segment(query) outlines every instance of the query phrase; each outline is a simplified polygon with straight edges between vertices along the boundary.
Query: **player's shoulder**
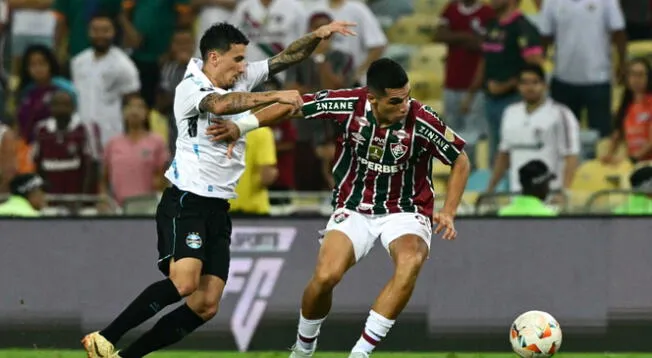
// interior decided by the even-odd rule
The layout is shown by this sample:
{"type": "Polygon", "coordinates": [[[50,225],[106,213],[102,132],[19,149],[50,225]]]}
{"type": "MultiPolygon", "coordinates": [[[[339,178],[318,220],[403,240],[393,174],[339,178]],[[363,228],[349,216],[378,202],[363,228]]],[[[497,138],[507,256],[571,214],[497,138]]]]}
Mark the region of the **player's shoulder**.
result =
{"type": "Polygon", "coordinates": [[[360,87],[356,88],[349,89],[327,90],[323,90],[315,93],[314,95],[315,101],[318,101],[326,99],[354,99],[358,100],[367,98],[368,90],[366,87],[360,87]]]}
{"type": "Polygon", "coordinates": [[[560,102],[558,102],[550,98],[548,105],[552,112],[556,112],[557,116],[555,116],[557,120],[563,120],[574,119],[575,116],[571,109],[566,105],[560,102]]]}
{"type": "Polygon", "coordinates": [[[411,113],[415,116],[415,118],[426,122],[430,124],[443,123],[442,117],[435,109],[428,105],[422,103],[417,100],[413,99],[410,104],[411,109],[411,113]]]}

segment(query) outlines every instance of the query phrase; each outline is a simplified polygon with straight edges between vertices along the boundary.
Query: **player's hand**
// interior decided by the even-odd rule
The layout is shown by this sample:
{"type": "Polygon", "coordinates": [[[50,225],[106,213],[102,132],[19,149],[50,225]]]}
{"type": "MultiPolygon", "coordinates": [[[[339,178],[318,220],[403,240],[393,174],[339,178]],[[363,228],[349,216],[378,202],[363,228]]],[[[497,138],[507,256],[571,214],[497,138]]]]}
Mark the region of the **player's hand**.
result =
{"type": "Polygon", "coordinates": [[[209,140],[215,142],[224,141],[229,142],[233,142],[237,141],[240,137],[241,133],[239,128],[233,121],[229,120],[217,120],[207,127],[206,134],[211,137],[209,140]]]}
{"type": "Polygon", "coordinates": [[[433,215],[433,220],[437,225],[434,231],[434,235],[443,232],[442,238],[446,240],[454,240],[457,235],[454,225],[453,215],[443,212],[438,212],[433,215]]]}
{"type": "Polygon", "coordinates": [[[296,90],[286,90],[282,91],[277,91],[277,103],[292,105],[294,110],[295,111],[302,108],[303,104],[303,99],[300,93],[296,90]]]}
{"type": "Polygon", "coordinates": [[[333,34],[337,33],[346,36],[354,36],[358,35],[350,29],[358,25],[352,22],[342,21],[334,21],[326,25],[321,26],[321,27],[314,31],[315,36],[321,39],[327,39],[333,34]]]}

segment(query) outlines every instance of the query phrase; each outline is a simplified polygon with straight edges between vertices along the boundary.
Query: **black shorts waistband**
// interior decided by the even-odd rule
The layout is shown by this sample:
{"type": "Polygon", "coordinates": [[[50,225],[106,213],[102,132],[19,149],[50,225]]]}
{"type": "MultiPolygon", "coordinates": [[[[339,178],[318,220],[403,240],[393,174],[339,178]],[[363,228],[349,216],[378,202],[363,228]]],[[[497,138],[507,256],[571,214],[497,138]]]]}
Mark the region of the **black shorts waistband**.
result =
{"type": "Polygon", "coordinates": [[[195,194],[191,192],[181,190],[173,185],[165,190],[169,191],[172,196],[178,197],[179,203],[183,206],[187,204],[190,204],[203,207],[209,209],[218,209],[226,211],[230,210],[230,205],[228,201],[222,198],[206,197],[195,194]]]}

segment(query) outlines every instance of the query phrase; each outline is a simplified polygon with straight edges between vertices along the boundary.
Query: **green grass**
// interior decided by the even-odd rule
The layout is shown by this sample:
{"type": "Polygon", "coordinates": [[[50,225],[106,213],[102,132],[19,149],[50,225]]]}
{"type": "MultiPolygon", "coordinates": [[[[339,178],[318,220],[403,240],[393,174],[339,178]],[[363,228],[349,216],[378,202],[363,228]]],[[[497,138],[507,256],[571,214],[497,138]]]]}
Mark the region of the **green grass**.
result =
{"type": "MultiPolygon", "coordinates": [[[[185,352],[177,351],[166,353],[158,353],[147,356],[154,358],[288,358],[289,352],[234,353],[232,352],[185,352]]],[[[373,358],[488,358],[516,358],[516,355],[505,353],[466,353],[462,354],[448,353],[381,353],[373,354],[373,358]]],[[[80,358],[85,356],[81,351],[47,350],[0,350],[0,358],[80,358]]],[[[621,354],[593,354],[560,353],[554,357],[556,358],[637,358],[650,357],[650,354],[631,354],[627,353],[621,354]]],[[[332,352],[316,353],[314,358],[346,358],[349,353],[345,352],[334,353],[332,352]]]]}

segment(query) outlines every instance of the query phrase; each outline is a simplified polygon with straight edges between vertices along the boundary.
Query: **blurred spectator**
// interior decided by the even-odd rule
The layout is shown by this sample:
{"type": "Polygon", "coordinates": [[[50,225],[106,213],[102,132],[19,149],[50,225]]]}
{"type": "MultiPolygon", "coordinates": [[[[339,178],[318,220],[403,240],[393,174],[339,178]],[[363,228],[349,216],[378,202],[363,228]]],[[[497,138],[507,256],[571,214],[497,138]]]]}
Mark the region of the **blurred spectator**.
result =
{"type": "Polygon", "coordinates": [[[29,144],[34,140],[34,129],[37,124],[50,116],[50,101],[54,92],[58,90],[65,90],[75,97],[75,90],[72,83],[60,76],[60,67],[54,54],[48,47],[41,45],[32,45],[27,48],[22,60],[20,75],[20,81],[17,91],[17,97],[18,109],[17,113],[19,134],[29,144]]]}
{"type": "Polygon", "coordinates": [[[53,8],[57,18],[57,22],[55,30],[55,42],[58,54],[67,59],[75,56],[89,47],[88,27],[91,19],[95,14],[104,13],[109,17],[114,18],[120,13],[122,0],[54,0],[53,8]]]}
{"type": "MultiPolygon", "coordinates": [[[[292,120],[286,120],[277,125],[272,128],[275,139],[277,162],[278,178],[270,188],[270,191],[287,191],[295,189],[295,170],[297,131],[292,120]]],[[[274,199],[269,201],[272,205],[281,204],[285,205],[290,204],[290,200],[278,200],[274,199]]]]}
{"type": "Polygon", "coordinates": [[[14,132],[7,124],[0,123],[0,193],[6,193],[9,189],[9,183],[16,173],[17,171],[16,137],[14,132]]]}
{"type": "MultiPolygon", "coordinates": [[[[247,58],[248,62],[264,60],[278,54],[301,34],[306,33],[306,12],[300,0],[242,0],[238,4],[230,22],[240,29],[251,42],[247,48],[247,58]]],[[[285,78],[285,73],[274,75],[281,80],[285,78]]]]}
{"type": "Polygon", "coordinates": [[[45,193],[43,189],[44,183],[43,179],[39,176],[35,174],[21,174],[12,179],[10,186],[11,195],[7,201],[0,205],[0,216],[25,217],[36,217],[40,216],[40,210],[46,206],[46,202],[45,193]]]}
{"type": "Polygon", "coordinates": [[[618,55],[618,76],[622,76],[625,64],[627,47],[623,14],[617,0],[587,1],[545,0],[543,4],[539,24],[541,32],[545,38],[545,44],[555,43],[555,64],[551,90],[552,98],[568,106],[577,118],[581,117],[582,110],[587,109],[589,127],[598,131],[603,138],[611,133],[611,81],[613,76],[611,43],[615,44],[618,55]]]}
{"type": "Polygon", "coordinates": [[[160,79],[160,73],[159,60],[168,50],[176,27],[192,27],[193,13],[188,0],[137,0],[124,0],[123,5],[123,10],[119,18],[124,34],[124,43],[126,48],[133,49],[132,57],[140,74],[141,94],[150,108],[154,106],[160,79]]]}
{"type": "Polygon", "coordinates": [[[644,0],[620,0],[621,5],[625,19],[627,36],[630,41],[639,40],[648,40],[652,38],[652,1],[644,0]]]}
{"type": "Polygon", "coordinates": [[[579,163],[580,140],[579,125],[577,120],[569,109],[562,104],[557,103],[547,97],[546,90],[545,74],[542,68],[536,65],[529,65],[520,73],[519,90],[524,100],[508,107],[503,114],[500,149],[494,167],[492,177],[487,191],[492,192],[509,167],[510,191],[520,191],[518,168],[533,160],[543,161],[557,177],[550,183],[553,190],[569,189],[579,163]]]}
{"type": "Polygon", "coordinates": [[[399,1],[393,0],[367,0],[366,2],[372,12],[378,18],[381,25],[385,28],[389,27],[395,21],[401,17],[411,15],[414,13],[413,0],[407,0],[399,1]]]}
{"type": "Polygon", "coordinates": [[[165,181],[162,175],[170,159],[170,155],[163,139],[149,130],[148,114],[149,110],[143,98],[138,95],[127,96],[123,103],[123,113],[125,124],[125,133],[111,139],[104,150],[104,162],[103,179],[100,186],[100,193],[107,196],[110,192],[118,204],[122,205],[126,198],[152,194],[163,190],[165,181]]]}
{"type": "Polygon", "coordinates": [[[449,3],[442,13],[434,40],[448,45],[448,54],[446,58],[446,77],[444,95],[444,106],[446,114],[447,124],[454,128],[463,135],[468,142],[474,142],[481,135],[487,133],[484,106],[484,100],[482,95],[476,95],[466,112],[462,114],[461,105],[472,84],[474,73],[468,69],[476,69],[481,59],[482,38],[486,33],[486,25],[495,15],[492,8],[478,0],[457,0],[449,3]]]}
{"type": "Polygon", "coordinates": [[[268,215],[270,211],[270,205],[268,189],[276,180],[278,175],[276,152],[274,141],[274,134],[270,128],[260,128],[246,134],[246,145],[245,170],[238,183],[236,190],[237,198],[231,201],[231,212],[235,213],[264,215],[268,215]]]}
{"type": "MultiPolygon", "coordinates": [[[[233,12],[237,5],[237,4],[243,0],[191,0],[191,4],[192,6],[198,14],[197,34],[200,36],[212,25],[216,23],[226,22],[230,22],[233,12]]],[[[200,57],[199,50],[197,48],[196,57],[200,57]]]]}
{"type": "Polygon", "coordinates": [[[485,116],[488,123],[490,144],[490,158],[494,159],[500,139],[501,118],[506,107],[520,100],[517,87],[520,70],[528,63],[533,64],[542,64],[544,60],[541,39],[537,30],[521,12],[518,6],[518,0],[491,0],[492,5],[497,16],[487,24],[487,32],[483,45],[483,58],[480,62],[476,71],[473,83],[461,106],[462,113],[468,112],[474,100],[476,90],[483,87],[485,94],[485,116]]]}
{"type": "Polygon", "coordinates": [[[56,19],[51,10],[54,0],[9,0],[9,5],[12,11],[11,38],[12,72],[18,73],[22,56],[29,45],[40,44],[52,49],[54,45],[54,35],[56,19]]]}
{"type": "Polygon", "coordinates": [[[338,35],[333,36],[332,41],[332,45],[333,49],[339,50],[352,56],[354,69],[354,80],[364,85],[365,81],[366,72],[371,63],[380,58],[384,52],[387,44],[387,39],[382,29],[378,20],[365,3],[360,1],[338,0],[322,0],[321,5],[311,12],[326,12],[330,14],[334,20],[353,22],[357,24],[355,31],[358,36],[351,36],[347,37],[338,35]]]}
{"type": "Polygon", "coordinates": [[[644,166],[634,171],[630,177],[631,189],[642,193],[630,195],[626,203],[623,204],[614,209],[613,213],[619,215],[652,215],[652,167],[648,166],[644,166]]]}
{"type": "Polygon", "coordinates": [[[187,28],[177,29],[174,35],[172,41],[169,54],[163,63],[161,71],[161,79],[159,91],[157,99],[156,111],[167,117],[168,135],[164,138],[169,145],[172,152],[177,135],[177,131],[173,108],[173,100],[176,88],[183,78],[188,64],[193,55],[195,47],[195,40],[191,30],[187,28]]]}
{"type": "Polygon", "coordinates": [[[514,198],[511,204],[499,210],[498,216],[537,216],[542,217],[558,215],[554,210],[546,206],[544,203],[550,192],[550,182],[556,178],[556,174],[552,173],[544,162],[539,160],[534,160],[527,163],[518,169],[519,180],[522,188],[522,194],[514,198]]]}
{"type": "Polygon", "coordinates": [[[71,59],[71,72],[73,81],[79,92],[79,115],[83,121],[97,124],[100,129],[102,145],[106,145],[109,139],[123,132],[123,122],[120,109],[123,96],[137,92],[140,88],[139,75],[135,65],[123,50],[113,45],[115,34],[115,28],[111,19],[105,14],[99,14],[94,16],[90,22],[88,34],[91,40],[91,46],[71,59]]]}
{"type": "Polygon", "coordinates": [[[94,123],[84,123],[76,112],[73,98],[67,92],[58,91],[53,94],[51,105],[52,117],[40,122],[36,129],[36,140],[34,148],[34,158],[40,174],[48,182],[48,193],[57,194],[97,194],[99,147],[99,129],[94,123]]]}
{"type": "Polygon", "coordinates": [[[610,148],[606,156],[602,160],[607,163],[616,164],[617,158],[616,153],[619,146],[625,142],[630,159],[635,162],[639,161],[652,160],[652,67],[646,59],[634,59],[629,64],[625,90],[616,117],[615,128],[611,138],[610,148]]]}

